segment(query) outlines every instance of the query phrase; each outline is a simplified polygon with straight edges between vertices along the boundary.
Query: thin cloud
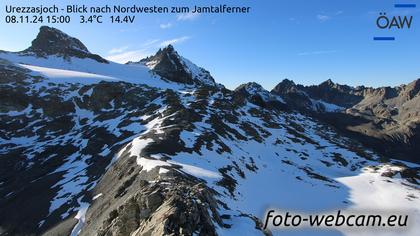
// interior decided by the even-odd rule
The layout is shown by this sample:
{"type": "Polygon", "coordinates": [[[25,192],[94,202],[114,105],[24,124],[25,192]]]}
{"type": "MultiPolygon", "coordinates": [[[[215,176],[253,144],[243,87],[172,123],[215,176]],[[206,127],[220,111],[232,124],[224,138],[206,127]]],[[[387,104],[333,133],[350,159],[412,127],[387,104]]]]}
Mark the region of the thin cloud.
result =
{"type": "Polygon", "coordinates": [[[119,48],[114,48],[109,51],[108,53],[110,54],[114,54],[121,53],[125,51],[129,48],[128,46],[124,46],[119,48]]]}
{"type": "Polygon", "coordinates": [[[200,15],[200,13],[183,13],[185,14],[180,14],[177,16],[177,20],[180,21],[191,21],[197,19],[200,15]]]}
{"type": "Polygon", "coordinates": [[[327,21],[331,19],[331,17],[327,15],[324,15],[318,14],[317,17],[318,20],[322,22],[323,22],[327,21]]]}
{"type": "Polygon", "coordinates": [[[344,12],[340,10],[330,14],[329,15],[325,14],[319,14],[315,17],[321,22],[325,22],[329,20],[333,19],[333,15],[334,17],[337,16],[342,15],[344,12]]]}
{"type": "Polygon", "coordinates": [[[185,37],[176,38],[164,41],[160,43],[160,46],[163,47],[168,46],[170,44],[175,45],[173,44],[178,44],[186,41],[190,39],[190,37],[188,36],[183,36],[185,37]]]}
{"type": "Polygon", "coordinates": [[[172,23],[168,23],[164,24],[160,24],[160,28],[163,29],[168,29],[172,27],[173,26],[172,23]]]}
{"type": "Polygon", "coordinates": [[[110,55],[104,58],[108,59],[107,60],[113,61],[119,63],[126,63],[130,61],[138,61],[150,55],[150,53],[147,53],[145,50],[141,49],[142,50],[138,50],[128,51],[121,53],[113,55],[110,55]]]}
{"type": "Polygon", "coordinates": [[[149,40],[142,44],[141,46],[147,48],[152,47],[157,44],[160,40],[158,39],[152,39],[154,40],[149,40]]]}
{"type": "Polygon", "coordinates": [[[288,19],[289,21],[295,24],[300,24],[300,20],[298,18],[292,17],[288,19]]]}
{"type": "Polygon", "coordinates": [[[304,56],[315,55],[330,54],[338,52],[335,50],[325,50],[323,51],[314,51],[306,52],[298,53],[298,56],[304,56]]]}
{"type": "Polygon", "coordinates": [[[184,36],[182,37],[176,38],[168,40],[162,41],[158,39],[149,40],[144,43],[140,45],[140,49],[128,50],[131,49],[127,46],[111,49],[108,53],[109,55],[105,57],[108,60],[113,61],[119,63],[125,63],[131,61],[138,61],[151,55],[154,54],[159,47],[165,47],[172,43],[172,45],[182,43],[190,39],[190,36],[184,36]]]}

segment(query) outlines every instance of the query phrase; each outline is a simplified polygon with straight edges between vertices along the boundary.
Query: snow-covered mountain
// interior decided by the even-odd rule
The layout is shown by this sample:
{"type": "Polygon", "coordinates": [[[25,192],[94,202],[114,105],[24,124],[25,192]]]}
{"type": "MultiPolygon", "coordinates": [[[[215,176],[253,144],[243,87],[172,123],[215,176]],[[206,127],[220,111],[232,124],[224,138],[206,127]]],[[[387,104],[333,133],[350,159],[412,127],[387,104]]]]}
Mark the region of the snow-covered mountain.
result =
{"type": "Polygon", "coordinates": [[[144,59],[138,62],[129,62],[126,64],[133,65],[146,65],[149,69],[163,78],[171,81],[186,84],[197,84],[203,86],[205,85],[210,86],[215,86],[216,84],[209,72],[202,68],[197,66],[187,59],[179,55],[175,50],[172,45],[168,45],[168,46],[164,48],[159,50],[155,55],[144,59]]]}
{"type": "Polygon", "coordinates": [[[337,129],[344,134],[358,140],[378,152],[385,156],[392,156],[396,158],[413,162],[420,163],[420,137],[419,133],[420,129],[420,78],[408,84],[395,87],[387,87],[373,88],[361,86],[355,87],[337,84],[329,80],[324,82],[319,85],[311,86],[296,85],[293,81],[287,80],[283,80],[270,92],[283,97],[287,103],[296,109],[329,124],[337,129]]]}
{"type": "MultiPolygon", "coordinates": [[[[318,117],[303,110],[283,91],[292,91],[295,96],[307,96],[309,105],[315,101],[342,107],[346,107],[313,95],[288,83],[270,92],[255,83],[246,84],[232,91],[217,83],[209,73],[178,54],[172,46],[161,49],[154,56],[124,65],[111,62],[91,53],[81,42],[56,29],[43,26],[31,47],[21,52],[0,52],[0,235],[7,235],[234,235],[360,235],[352,232],[319,230],[277,231],[263,231],[261,227],[266,208],[288,209],[298,212],[325,212],[336,209],[406,210],[413,211],[414,217],[420,217],[419,165],[402,161],[375,151],[318,117]]],[[[415,224],[403,235],[417,235],[420,224],[415,224]]],[[[400,232],[390,231],[388,235],[396,235],[400,232]]],[[[333,108],[334,114],[343,112],[333,108]]]]}

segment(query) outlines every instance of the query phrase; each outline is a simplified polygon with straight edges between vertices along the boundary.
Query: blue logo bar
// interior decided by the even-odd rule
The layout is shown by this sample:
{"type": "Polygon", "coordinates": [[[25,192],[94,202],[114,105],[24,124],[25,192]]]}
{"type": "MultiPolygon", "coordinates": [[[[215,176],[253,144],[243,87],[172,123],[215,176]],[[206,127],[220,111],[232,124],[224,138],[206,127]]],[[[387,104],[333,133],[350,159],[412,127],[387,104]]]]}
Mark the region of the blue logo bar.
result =
{"type": "Polygon", "coordinates": [[[379,41],[394,41],[395,39],[395,37],[374,37],[374,40],[379,41]]]}
{"type": "Polygon", "coordinates": [[[416,8],[416,4],[395,4],[394,7],[397,8],[416,8]]]}

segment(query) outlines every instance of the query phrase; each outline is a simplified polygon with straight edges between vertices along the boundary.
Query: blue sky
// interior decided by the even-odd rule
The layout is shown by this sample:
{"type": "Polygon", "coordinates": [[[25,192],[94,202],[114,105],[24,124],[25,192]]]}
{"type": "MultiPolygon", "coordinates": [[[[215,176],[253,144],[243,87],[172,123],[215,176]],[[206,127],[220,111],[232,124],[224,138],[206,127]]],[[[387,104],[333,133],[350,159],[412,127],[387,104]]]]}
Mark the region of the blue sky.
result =
{"type": "MultiPolygon", "coordinates": [[[[248,0],[128,0],[121,1],[111,0],[96,1],[90,0],[70,0],[66,4],[80,4],[97,5],[99,1],[103,4],[144,5],[159,5],[163,6],[180,5],[217,5],[221,3],[227,4],[252,6],[251,13],[243,15],[226,15],[208,14],[182,15],[172,14],[136,15],[136,24],[105,24],[79,25],[77,16],[73,14],[73,23],[68,25],[52,25],[81,40],[93,52],[117,61],[138,60],[155,52],[158,48],[172,42],[180,54],[210,71],[217,81],[232,89],[242,83],[256,81],[269,90],[286,77],[304,85],[317,84],[328,79],[345,84],[374,86],[397,85],[410,82],[420,77],[420,55],[419,8],[403,10],[393,8],[394,3],[420,3],[415,0],[248,0]],[[389,15],[406,15],[414,17],[411,29],[397,30],[379,30],[376,26],[376,19],[383,10],[389,15]],[[389,42],[380,42],[371,40],[375,36],[395,36],[397,41],[389,42]]],[[[40,25],[20,24],[8,25],[4,23],[4,8],[5,4],[34,5],[53,3],[62,5],[61,1],[1,0],[0,49],[7,50],[21,50],[27,47],[35,36],[40,25]]]]}

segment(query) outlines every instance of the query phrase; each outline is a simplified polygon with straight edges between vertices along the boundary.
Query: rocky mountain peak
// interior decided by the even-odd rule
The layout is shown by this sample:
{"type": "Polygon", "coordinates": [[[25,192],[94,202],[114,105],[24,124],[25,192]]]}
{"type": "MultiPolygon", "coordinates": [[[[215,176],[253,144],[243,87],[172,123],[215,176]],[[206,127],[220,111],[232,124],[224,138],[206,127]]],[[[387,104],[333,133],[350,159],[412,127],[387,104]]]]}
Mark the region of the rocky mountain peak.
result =
{"type": "Polygon", "coordinates": [[[246,90],[247,92],[252,94],[252,91],[264,91],[265,89],[259,84],[255,82],[249,82],[245,84],[243,84],[241,85],[236,88],[235,91],[246,90]]]}
{"type": "Polygon", "coordinates": [[[164,52],[171,53],[175,53],[173,52],[178,53],[175,51],[175,47],[174,49],[173,45],[170,44],[168,45],[161,50],[164,52]]]}
{"type": "Polygon", "coordinates": [[[66,49],[78,50],[89,54],[89,51],[85,45],[81,41],[76,38],[72,37],[61,31],[55,28],[50,27],[46,26],[42,26],[36,38],[32,42],[32,47],[31,45],[32,50],[36,51],[37,50],[45,52],[62,52],[66,49]]]}
{"type": "MultiPolygon", "coordinates": [[[[175,61],[179,61],[180,56],[173,46],[170,43],[169,45],[163,48],[161,48],[157,51],[155,55],[146,58],[141,60],[141,62],[148,62],[152,61],[149,59],[154,59],[155,62],[158,62],[163,60],[164,59],[169,58],[175,61]]],[[[154,65],[152,64],[148,66],[150,67],[154,67],[154,65]]],[[[137,63],[135,62],[129,62],[129,64],[132,63],[137,63]]]]}
{"type": "Polygon", "coordinates": [[[33,53],[40,57],[44,57],[52,55],[60,56],[70,60],[71,57],[84,58],[89,58],[97,61],[103,63],[108,63],[108,61],[99,56],[95,54],[90,53],[86,46],[78,39],[70,36],[63,32],[55,28],[46,26],[42,26],[39,31],[38,35],[36,37],[32,42],[30,47],[23,52],[26,53],[33,53]]]}
{"type": "Polygon", "coordinates": [[[287,79],[285,79],[278,84],[275,87],[272,91],[274,93],[280,95],[286,94],[290,92],[298,92],[299,89],[298,89],[296,84],[291,80],[287,79]]]}
{"type": "Polygon", "coordinates": [[[336,84],[330,79],[329,79],[325,81],[320,84],[319,86],[330,87],[334,87],[336,84]]]}
{"type": "Polygon", "coordinates": [[[418,79],[410,83],[406,86],[406,91],[407,91],[410,98],[411,99],[420,94],[420,79],[418,79]]]}
{"type": "Polygon", "coordinates": [[[418,93],[420,89],[420,79],[416,79],[418,80],[415,80],[407,85],[407,87],[411,90],[416,93],[418,93]]]}
{"type": "Polygon", "coordinates": [[[158,52],[154,55],[141,60],[140,62],[129,62],[129,64],[133,64],[140,63],[144,64],[157,74],[163,78],[172,81],[180,83],[189,84],[195,84],[195,83],[208,85],[213,86],[216,84],[209,72],[202,68],[196,65],[187,59],[179,55],[178,53],[172,45],[167,46],[158,50],[158,52]]]}
{"type": "MultiPolygon", "coordinates": [[[[88,58],[94,57],[80,41],[46,26],[37,41],[51,43],[50,48],[36,42],[29,52],[0,54],[0,160],[0,235],[181,235],[272,235],[271,231],[263,231],[264,218],[260,211],[268,206],[296,206],[296,211],[311,212],[313,206],[353,210],[374,203],[377,209],[412,209],[415,217],[420,217],[420,166],[395,159],[420,163],[420,115],[419,80],[395,89],[403,94],[417,94],[411,101],[401,96],[389,99],[381,95],[391,88],[368,89],[356,92],[352,87],[326,82],[325,87],[300,85],[285,79],[270,93],[257,83],[247,83],[232,91],[218,86],[210,87],[214,82],[209,73],[178,54],[171,45],[161,49],[153,56],[132,65],[100,64],[73,57],[88,58]],[[166,83],[159,79],[189,83],[193,85],[166,83]],[[58,56],[72,60],[72,64],[62,62],[58,56]],[[372,193],[366,190],[366,184],[376,191],[372,193]],[[268,189],[270,194],[254,194],[268,189]]],[[[406,232],[412,236],[420,231],[419,225],[413,224],[414,232],[406,232]]],[[[306,230],[297,234],[312,234],[306,230]]]]}
{"type": "Polygon", "coordinates": [[[234,96],[236,101],[243,104],[246,100],[258,106],[268,108],[281,109],[285,110],[286,106],[282,98],[281,97],[271,93],[265,89],[259,84],[254,82],[248,82],[237,87],[234,91],[234,96]]]}
{"type": "Polygon", "coordinates": [[[172,45],[169,45],[165,47],[158,50],[155,55],[146,58],[141,60],[140,62],[142,62],[146,64],[150,69],[154,69],[158,66],[164,64],[162,65],[168,64],[172,65],[173,69],[177,70],[182,68],[183,66],[181,62],[181,57],[172,45]]]}
{"type": "Polygon", "coordinates": [[[312,87],[317,87],[320,89],[322,89],[332,91],[338,91],[342,92],[351,93],[351,92],[356,89],[352,87],[347,85],[342,85],[334,82],[330,79],[329,79],[316,86],[309,86],[312,87]]]}
{"type": "Polygon", "coordinates": [[[296,85],[293,80],[285,79],[278,84],[280,84],[294,86],[296,85]]]}

